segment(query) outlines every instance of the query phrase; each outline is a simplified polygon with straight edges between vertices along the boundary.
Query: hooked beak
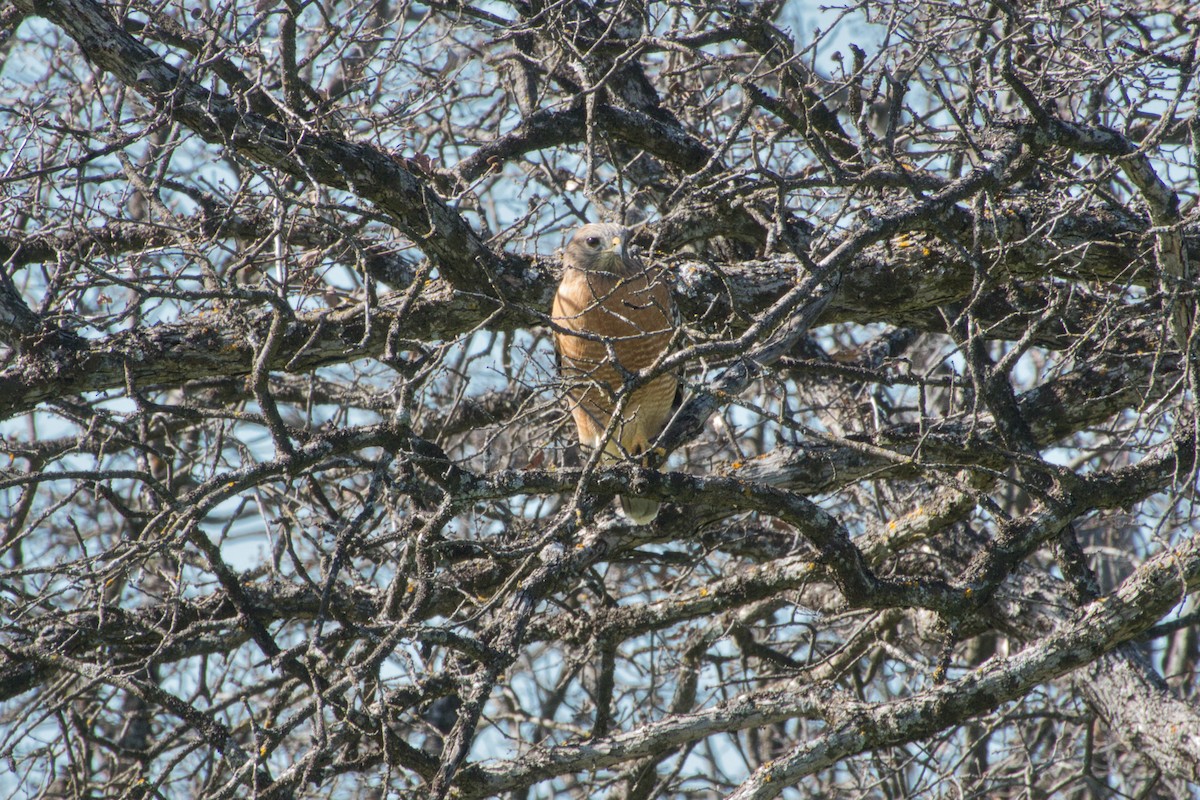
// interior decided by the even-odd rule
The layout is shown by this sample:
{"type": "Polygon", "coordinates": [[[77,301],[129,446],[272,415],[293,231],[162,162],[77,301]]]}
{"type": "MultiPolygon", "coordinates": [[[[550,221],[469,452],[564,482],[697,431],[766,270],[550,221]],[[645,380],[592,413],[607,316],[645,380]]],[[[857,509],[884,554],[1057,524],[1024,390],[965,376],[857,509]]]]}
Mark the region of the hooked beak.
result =
{"type": "Polygon", "coordinates": [[[600,259],[602,263],[617,265],[624,261],[626,254],[625,246],[620,236],[614,236],[607,247],[600,253],[600,259]]]}

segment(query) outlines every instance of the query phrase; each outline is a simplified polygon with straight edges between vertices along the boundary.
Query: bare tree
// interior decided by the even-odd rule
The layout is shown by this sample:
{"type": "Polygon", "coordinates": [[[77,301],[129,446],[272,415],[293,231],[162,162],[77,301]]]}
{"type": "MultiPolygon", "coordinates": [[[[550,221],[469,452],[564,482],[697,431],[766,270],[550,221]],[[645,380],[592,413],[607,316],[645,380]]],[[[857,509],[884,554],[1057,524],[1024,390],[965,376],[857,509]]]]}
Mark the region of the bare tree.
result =
{"type": "Polygon", "coordinates": [[[0,399],[7,460],[0,473],[0,788],[19,797],[607,797],[1195,797],[1200,774],[1196,416],[1200,14],[1190,2],[866,1],[828,10],[803,2],[304,2],[16,0],[0,9],[0,399]],[[552,355],[549,310],[564,236],[589,219],[627,223],[642,258],[668,270],[682,322],[665,358],[624,380],[623,394],[669,371],[682,376],[680,403],[647,461],[605,465],[579,449],[552,355]],[[611,502],[616,493],[664,503],[652,525],[631,525],[611,502]]]}

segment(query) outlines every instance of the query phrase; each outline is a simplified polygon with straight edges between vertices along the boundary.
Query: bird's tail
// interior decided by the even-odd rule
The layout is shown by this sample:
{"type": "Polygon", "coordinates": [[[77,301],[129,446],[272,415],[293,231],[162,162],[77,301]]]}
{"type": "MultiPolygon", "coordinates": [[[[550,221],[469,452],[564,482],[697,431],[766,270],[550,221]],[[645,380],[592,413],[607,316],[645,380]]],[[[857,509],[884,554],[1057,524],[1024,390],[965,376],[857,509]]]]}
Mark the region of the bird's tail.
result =
{"type": "MultiPolygon", "coordinates": [[[[661,503],[657,500],[633,497],[619,496],[620,505],[625,517],[637,525],[647,525],[656,518],[661,503]]],[[[619,447],[610,443],[602,457],[602,461],[606,463],[619,463],[624,459],[619,447]]],[[[635,456],[640,456],[644,449],[643,445],[638,445],[630,451],[635,456]]]]}
{"type": "Polygon", "coordinates": [[[657,500],[634,497],[620,496],[620,502],[623,513],[633,523],[639,525],[646,525],[654,520],[659,510],[660,504],[657,500]]]}

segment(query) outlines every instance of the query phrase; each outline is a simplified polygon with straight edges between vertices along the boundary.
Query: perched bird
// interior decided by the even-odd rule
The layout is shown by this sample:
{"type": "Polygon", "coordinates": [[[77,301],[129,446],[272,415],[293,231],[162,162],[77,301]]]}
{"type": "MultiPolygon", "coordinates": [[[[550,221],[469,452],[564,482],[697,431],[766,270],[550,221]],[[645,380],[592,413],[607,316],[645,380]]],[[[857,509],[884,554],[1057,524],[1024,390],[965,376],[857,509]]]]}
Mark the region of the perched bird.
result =
{"type": "MultiPolygon", "coordinates": [[[[630,229],[614,224],[588,224],[576,231],[564,249],[564,272],[552,308],[560,371],[565,382],[580,442],[587,448],[602,448],[603,464],[643,454],[668,421],[678,386],[675,374],[662,373],[633,391],[625,404],[612,436],[604,440],[627,375],[651,366],[666,350],[675,327],[675,313],[671,293],[661,269],[649,269],[627,252],[630,229]]],[[[660,504],[654,500],[620,497],[624,514],[637,525],[653,521],[660,504]]]]}

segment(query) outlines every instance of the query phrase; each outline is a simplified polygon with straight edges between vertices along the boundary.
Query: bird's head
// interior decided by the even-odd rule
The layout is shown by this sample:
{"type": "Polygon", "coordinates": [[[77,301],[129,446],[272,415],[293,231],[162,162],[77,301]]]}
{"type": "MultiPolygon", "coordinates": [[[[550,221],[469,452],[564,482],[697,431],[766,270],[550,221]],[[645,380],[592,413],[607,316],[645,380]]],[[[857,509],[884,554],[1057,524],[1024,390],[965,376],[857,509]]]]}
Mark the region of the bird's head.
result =
{"type": "Polygon", "coordinates": [[[630,233],[629,229],[617,224],[607,223],[586,224],[574,233],[567,245],[564,258],[566,266],[587,271],[607,272],[619,275],[628,275],[634,272],[636,266],[626,251],[630,233]]]}

